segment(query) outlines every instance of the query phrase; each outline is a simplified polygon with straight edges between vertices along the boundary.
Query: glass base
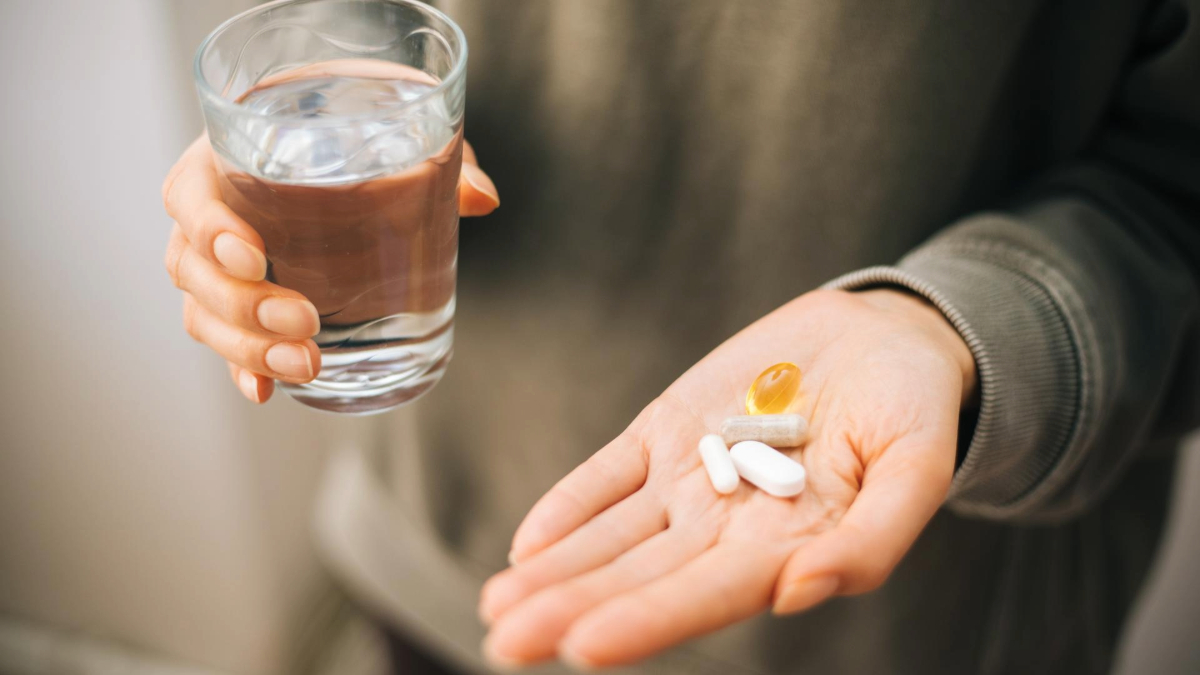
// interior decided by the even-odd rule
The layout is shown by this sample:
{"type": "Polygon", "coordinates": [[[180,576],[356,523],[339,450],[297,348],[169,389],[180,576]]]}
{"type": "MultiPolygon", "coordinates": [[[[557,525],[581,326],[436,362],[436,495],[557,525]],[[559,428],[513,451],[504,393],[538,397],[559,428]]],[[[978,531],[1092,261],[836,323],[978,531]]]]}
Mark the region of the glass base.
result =
{"type": "Polygon", "coordinates": [[[453,328],[452,323],[435,335],[409,340],[398,340],[346,347],[322,349],[322,370],[313,382],[300,385],[281,383],[278,387],[300,403],[323,411],[354,415],[367,415],[385,412],[415,400],[433,388],[442,377],[452,356],[453,328]]]}

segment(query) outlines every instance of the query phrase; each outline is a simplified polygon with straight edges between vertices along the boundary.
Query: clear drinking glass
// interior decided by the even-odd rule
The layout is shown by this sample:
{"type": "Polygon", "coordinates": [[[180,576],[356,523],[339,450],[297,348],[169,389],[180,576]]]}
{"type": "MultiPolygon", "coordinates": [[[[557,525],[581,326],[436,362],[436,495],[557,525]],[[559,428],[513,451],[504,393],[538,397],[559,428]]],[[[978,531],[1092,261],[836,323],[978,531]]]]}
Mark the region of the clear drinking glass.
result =
{"type": "Polygon", "coordinates": [[[439,382],[452,353],[458,234],[458,182],[461,160],[467,45],[461,30],[447,16],[416,0],[280,0],[253,9],[223,23],[200,46],[195,61],[195,77],[210,139],[216,155],[223,198],[265,240],[269,280],[305,294],[320,313],[322,369],[313,383],[282,386],[292,397],[311,407],[342,413],[376,413],[415,399],[439,382]]]}

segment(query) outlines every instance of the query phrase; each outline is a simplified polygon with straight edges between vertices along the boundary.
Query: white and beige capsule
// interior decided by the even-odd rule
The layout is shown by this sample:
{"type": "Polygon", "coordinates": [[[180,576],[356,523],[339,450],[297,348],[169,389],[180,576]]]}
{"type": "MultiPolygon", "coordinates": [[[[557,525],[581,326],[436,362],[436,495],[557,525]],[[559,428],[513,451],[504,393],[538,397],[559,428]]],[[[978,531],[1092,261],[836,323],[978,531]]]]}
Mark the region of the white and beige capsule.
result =
{"type": "Polygon", "coordinates": [[[716,491],[721,494],[729,494],[737,490],[740,478],[732,460],[728,449],[721,437],[715,434],[707,434],[700,440],[698,448],[702,461],[711,483],[716,491]]]}
{"type": "Polygon", "coordinates": [[[730,446],[743,441],[756,441],[772,447],[795,447],[803,443],[807,432],[807,420],[800,414],[765,414],[728,417],[721,425],[720,434],[725,443],[730,446]]]}

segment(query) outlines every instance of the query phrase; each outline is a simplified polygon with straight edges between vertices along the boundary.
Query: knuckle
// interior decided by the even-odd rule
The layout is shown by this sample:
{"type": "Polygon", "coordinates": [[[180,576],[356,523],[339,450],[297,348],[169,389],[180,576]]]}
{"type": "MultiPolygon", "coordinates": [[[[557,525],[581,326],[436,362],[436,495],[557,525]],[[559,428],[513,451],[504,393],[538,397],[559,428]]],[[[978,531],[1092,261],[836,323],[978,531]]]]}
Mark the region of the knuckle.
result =
{"type": "Polygon", "coordinates": [[[211,240],[215,236],[214,225],[216,214],[214,208],[214,203],[210,200],[204,200],[190,205],[187,213],[183,216],[190,225],[189,235],[203,250],[204,246],[211,246],[211,240]]]}
{"type": "Polygon", "coordinates": [[[198,342],[201,341],[198,324],[196,308],[195,302],[188,297],[183,304],[183,324],[185,332],[194,340],[198,342]]]}
{"type": "Polygon", "coordinates": [[[171,210],[171,197],[172,187],[176,177],[178,164],[170,169],[163,182],[160,189],[161,199],[164,207],[169,213],[171,210]]]}
{"type": "Polygon", "coordinates": [[[224,203],[214,199],[206,199],[196,205],[194,209],[194,216],[197,222],[201,225],[208,228],[213,229],[216,223],[220,222],[226,214],[226,207],[224,203]]]}
{"type": "Polygon", "coordinates": [[[257,325],[257,321],[254,312],[250,309],[251,303],[237,294],[228,292],[219,294],[217,302],[220,316],[245,326],[257,325]]]}
{"type": "Polygon", "coordinates": [[[265,362],[265,353],[266,349],[259,340],[248,334],[243,333],[234,340],[231,353],[234,360],[249,366],[253,370],[262,369],[265,362]]]}
{"type": "Polygon", "coordinates": [[[171,168],[163,182],[161,190],[162,202],[167,213],[174,217],[178,214],[179,198],[177,186],[178,180],[183,171],[184,161],[180,160],[171,168]]]}
{"type": "Polygon", "coordinates": [[[196,240],[205,242],[210,251],[216,237],[223,232],[232,232],[238,237],[254,246],[254,231],[241,226],[240,219],[230,208],[227,204],[219,199],[205,199],[193,207],[191,217],[197,232],[196,240]]]}
{"type": "Polygon", "coordinates": [[[179,289],[183,288],[179,271],[181,262],[183,255],[183,248],[173,242],[168,248],[164,257],[164,266],[174,286],[179,289]]]}
{"type": "MultiPolygon", "coordinates": [[[[195,243],[210,241],[222,228],[227,219],[225,215],[226,206],[222,202],[211,199],[193,200],[185,206],[180,198],[172,197],[173,203],[167,212],[181,224],[186,224],[189,239],[195,243]]],[[[178,193],[177,187],[171,194],[178,193]]]]}

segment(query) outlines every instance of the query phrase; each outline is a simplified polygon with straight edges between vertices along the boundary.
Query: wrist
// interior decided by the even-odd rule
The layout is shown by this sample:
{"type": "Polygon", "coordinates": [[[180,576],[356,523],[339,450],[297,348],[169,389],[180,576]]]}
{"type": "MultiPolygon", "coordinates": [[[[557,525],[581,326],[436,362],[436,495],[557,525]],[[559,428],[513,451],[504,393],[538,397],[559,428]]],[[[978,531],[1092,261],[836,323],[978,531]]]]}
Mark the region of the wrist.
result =
{"type": "Polygon", "coordinates": [[[962,375],[962,406],[967,409],[978,404],[978,377],[975,359],[963,338],[941,311],[924,297],[902,288],[876,288],[855,293],[879,309],[900,314],[921,327],[940,344],[958,367],[962,375]]]}

